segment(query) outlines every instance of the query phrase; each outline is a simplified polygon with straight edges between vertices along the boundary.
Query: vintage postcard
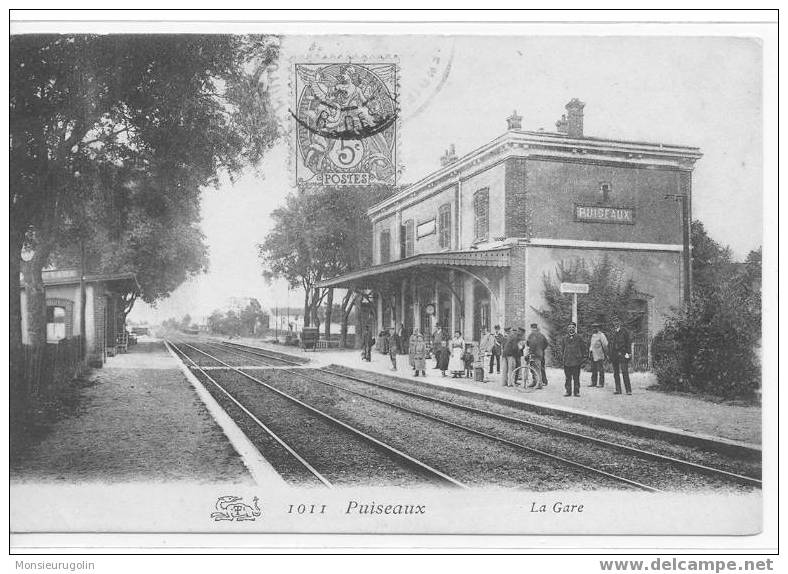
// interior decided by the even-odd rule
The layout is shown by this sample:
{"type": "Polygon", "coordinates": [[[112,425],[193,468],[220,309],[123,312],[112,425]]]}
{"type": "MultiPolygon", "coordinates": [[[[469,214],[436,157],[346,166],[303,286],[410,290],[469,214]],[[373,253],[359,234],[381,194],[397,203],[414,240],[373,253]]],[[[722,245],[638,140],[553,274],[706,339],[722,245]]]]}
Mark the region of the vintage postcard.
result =
{"type": "Polygon", "coordinates": [[[292,547],[310,539],[329,549],[351,534],[354,545],[533,548],[536,540],[557,547],[610,536],[610,545],[648,547],[654,535],[666,546],[720,548],[767,547],[777,483],[764,462],[776,454],[776,355],[766,296],[776,294],[763,272],[777,245],[763,231],[773,173],[766,166],[764,123],[774,118],[775,25],[764,23],[618,26],[608,23],[373,23],[253,21],[129,22],[39,21],[29,13],[10,22],[10,527],[12,552],[57,546],[155,548],[176,535],[182,548],[213,534],[212,547],[292,547]]]}

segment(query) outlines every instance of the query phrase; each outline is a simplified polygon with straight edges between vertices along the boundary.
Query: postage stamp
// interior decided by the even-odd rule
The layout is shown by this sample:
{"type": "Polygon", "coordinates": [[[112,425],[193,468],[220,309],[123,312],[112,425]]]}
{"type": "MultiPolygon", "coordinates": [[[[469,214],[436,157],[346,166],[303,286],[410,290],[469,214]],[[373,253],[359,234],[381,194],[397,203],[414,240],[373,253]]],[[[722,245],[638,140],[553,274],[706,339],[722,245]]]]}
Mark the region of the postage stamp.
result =
{"type": "Polygon", "coordinates": [[[294,65],[296,100],[291,114],[296,124],[296,179],[298,184],[329,185],[396,184],[397,72],[396,63],[374,63],[336,62],[315,64],[301,63],[294,65]]]}

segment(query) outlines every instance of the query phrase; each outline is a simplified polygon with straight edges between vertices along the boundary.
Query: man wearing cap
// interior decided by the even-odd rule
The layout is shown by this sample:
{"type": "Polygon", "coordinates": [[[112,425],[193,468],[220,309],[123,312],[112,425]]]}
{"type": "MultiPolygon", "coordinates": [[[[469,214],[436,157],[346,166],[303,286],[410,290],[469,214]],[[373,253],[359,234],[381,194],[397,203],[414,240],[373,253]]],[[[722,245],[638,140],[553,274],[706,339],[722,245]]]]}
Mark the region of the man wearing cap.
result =
{"type": "Polygon", "coordinates": [[[576,323],[570,322],[567,329],[567,334],[564,340],[561,356],[565,374],[565,398],[573,395],[576,397],[580,396],[580,369],[587,355],[587,348],[586,344],[576,330],[576,323]]]}
{"type": "Polygon", "coordinates": [[[495,331],[493,335],[494,343],[491,351],[489,367],[489,374],[493,374],[493,363],[496,362],[496,371],[499,375],[501,371],[501,356],[505,339],[503,334],[501,333],[501,329],[499,325],[495,325],[494,329],[495,331]]]}
{"type": "MultiPolygon", "coordinates": [[[[529,352],[533,360],[539,362],[541,374],[541,385],[547,385],[547,379],[545,365],[545,351],[548,347],[549,343],[547,339],[540,331],[537,323],[530,324],[531,330],[527,338],[526,342],[529,352]]],[[[535,382],[528,386],[535,386],[535,382]]]]}
{"type": "Polygon", "coordinates": [[[632,395],[628,368],[628,364],[631,357],[631,339],[629,331],[622,326],[622,321],[617,317],[613,317],[613,324],[614,330],[611,334],[609,347],[610,349],[610,357],[613,368],[613,372],[615,385],[615,390],[614,394],[621,394],[621,384],[620,377],[623,376],[625,390],[627,395],[632,395]]]}
{"type": "Polygon", "coordinates": [[[514,386],[516,371],[515,372],[517,356],[521,351],[519,347],[519,341],[516,330],[513,330],[509,327],[505,327],[504,331],[505,335],[502,352],[502,362],[503,366],[502,373],[503,386],[507,387],[514,386]]]}
{"type": "Polygon", "coordinates": [[[589,358],[592,363],[592,381],[589,387],[604,387],[604,362],[608,355],[608,341],[604,333],[600,331],[600,324],[596,323],[592,326],[593,332],[590,340],[589,351],[589,358]]]}

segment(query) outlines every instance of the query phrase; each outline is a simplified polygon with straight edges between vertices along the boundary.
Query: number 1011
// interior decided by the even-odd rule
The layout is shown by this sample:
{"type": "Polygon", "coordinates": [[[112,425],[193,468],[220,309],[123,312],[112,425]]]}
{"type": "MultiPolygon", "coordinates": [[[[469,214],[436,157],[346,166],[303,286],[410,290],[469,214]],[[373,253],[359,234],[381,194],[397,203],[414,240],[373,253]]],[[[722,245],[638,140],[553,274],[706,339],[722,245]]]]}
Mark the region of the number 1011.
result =
{"type": "Polygon", "coordinates": [[[326,509],[326,504],[321,505],[311,504],[312,505],[301,504],[297,505],[289,504],[288,514],[324,514],[326,509]]]}

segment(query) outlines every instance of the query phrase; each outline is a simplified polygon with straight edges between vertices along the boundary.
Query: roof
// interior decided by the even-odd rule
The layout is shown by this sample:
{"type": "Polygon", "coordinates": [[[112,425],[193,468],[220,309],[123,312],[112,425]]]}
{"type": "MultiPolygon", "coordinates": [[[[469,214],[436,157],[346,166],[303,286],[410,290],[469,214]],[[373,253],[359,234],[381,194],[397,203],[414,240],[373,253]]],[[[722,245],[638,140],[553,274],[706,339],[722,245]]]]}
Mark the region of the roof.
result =
{"type": "Polygon", "coordinates": [[[602,157],[635,165],[674,165],[679,162],[689,167],[703,155],[698,147],[659,143],[599,138],[586,136],[575,138],[562,133],[519,130],[509,130],[496,138],[464,155],[455,161],[432,172],[414,183],[407,185],[399,192],[370,207],[367,213],[372,215],[445,179],[455,177],[461,172],[470,168],[482,158],[502,153],[506,156],[537,156],[541,154],[573,154],[577,157],[586,158],[602,157]]]}
{"type": "Polygon", "coordinates": [[[406,270],[415,270],[420,268],[485,267],[497,267],[502,268],[510,266],[510,247],[492,249],[429,253],[424,253],[395,261],[370,267],[319,282],[316,287],[364,287],[391,279],[394,274],[406,270]]]}
{"type": "MultiPolygon", "coordinates": [[[[80,271],[77,269],[65,269],[63,270],[46,270],[42,272],[42,278],[45,286],[76,284],[80,282],[80,271]]],[[[132,272],[122,272],[120,273],[88,274],[84,276],[87,283],[130,281],[136,282],[136,275],[132,272]]]]}

